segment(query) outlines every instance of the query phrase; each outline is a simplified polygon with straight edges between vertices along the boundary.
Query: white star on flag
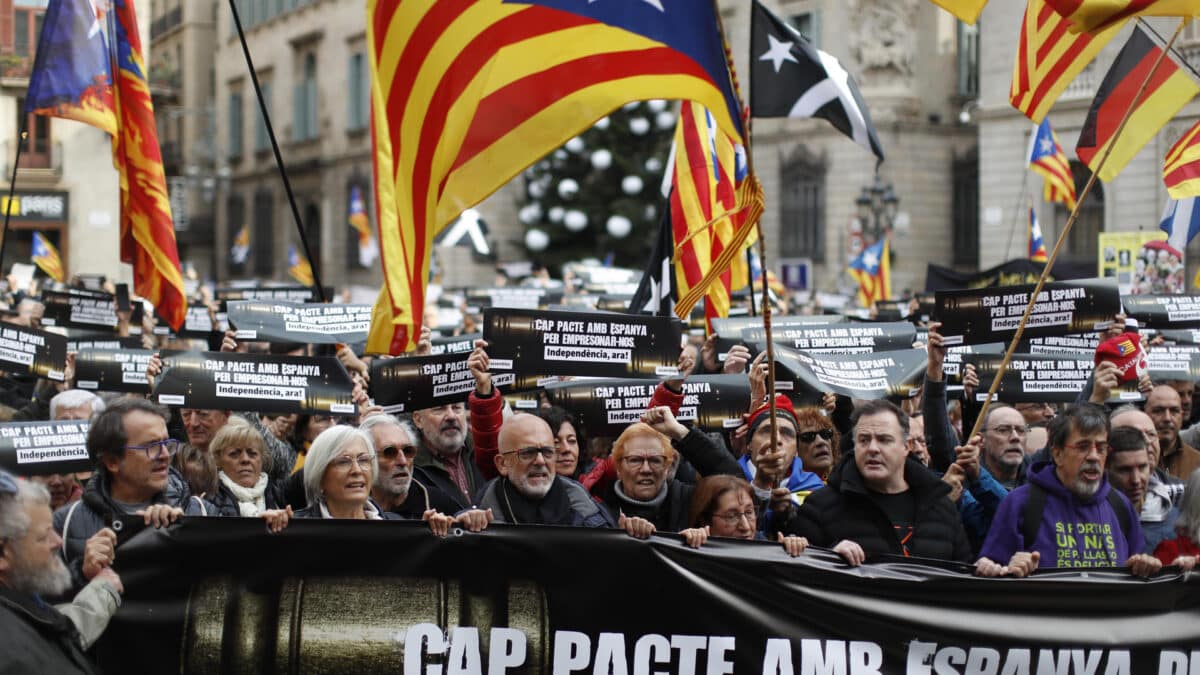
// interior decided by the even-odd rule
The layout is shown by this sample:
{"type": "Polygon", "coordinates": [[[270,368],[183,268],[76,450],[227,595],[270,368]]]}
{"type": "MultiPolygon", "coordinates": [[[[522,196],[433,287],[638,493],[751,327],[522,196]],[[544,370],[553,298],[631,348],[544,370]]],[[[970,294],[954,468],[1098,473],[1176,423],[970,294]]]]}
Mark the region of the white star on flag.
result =
{"type": "MultiPolygon", "coordinates": [[[[662,4],[661,0],[641,0],[647,3],[659,10],[661,13],[666,11],[662,4]]],[[[588,0],[588,3],[591,4],[598,0],[588,0]]]]}
{"type": "Polygon", "coordinates": [[[1047,154],[1045,155],[1053,154],[1054,150],[1054,145],[1052,140],[1047,138],[1043,138],[1040,142],[1041,150],[1042,154],[1047,154]]]}
{"type": "Polygon", "coordinates": [[[877,267],[879,263],[879,259],[873,251],[869,251],[864,254],[863,259],[864,266],[869,270],[877,267]]]}
{"type": "Polygon", "coordinates": [[[794,63],[799,63],[791,51],[794,43],[789,41],[788,42],[780,41],[773,35],[768,34],[768,38],[770,43],[770,49],[760,57],[759,61],[772,61],[776,73],[779,72],[784,61],[790,61],[794,63]]]}

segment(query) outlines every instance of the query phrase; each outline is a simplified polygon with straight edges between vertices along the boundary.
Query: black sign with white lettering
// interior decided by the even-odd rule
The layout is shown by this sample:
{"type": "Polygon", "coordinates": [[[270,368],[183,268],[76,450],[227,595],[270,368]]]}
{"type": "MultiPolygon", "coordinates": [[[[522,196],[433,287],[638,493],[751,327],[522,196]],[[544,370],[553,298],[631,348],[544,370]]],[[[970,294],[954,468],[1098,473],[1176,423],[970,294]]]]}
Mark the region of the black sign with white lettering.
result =
{"type": "MultiPolygon", "coordinates": [[[[713,330],[718,336],[716,341],[717,357],[719,361],[723,361],[726,353],[732,345],[743,344],[742,330],[758,326],[761,330],[763,322],[762,317],[735,317],[714,318],[711,323],[713,330]]],[[[772,331],[782,328],[798,327],[839,323],[843,321],[843,317],[839,315],[827,314],[819,315],[788,315],[772,317],[772,331]]]]}
{"type": "Polygon", "coordinates": [[[47,291],[42,294],[46,309],[42,321],[45,326],[83,328],[94,331],[101,330],[116,331],[118,326],[115,297],[106,293],[75,293],[47,291]]]}
{"type": "Polygon", "coordinates": [[[1200,328],[1200,295],[1128,295],[1121,298],[1127,316],[1138,320],[1140,327],[1160,329],[1200,328]]]}
{"type": "MultiPolygon", "coordinates": [[[[881,323],[844,323],[810,326],[777,327],[772,324],[772,339],[776,345],[783,345],[812,354],[856,354],[911,349],[916,338],[916,330],[913,324],[902,321],[881,323]]],[[[743,340],[750,345],[753,353],[765,348],[764,331],[761,325],[742,329],[743,340]]]]}
{"type": "Polygon", "coordinates": [[[1099,333],[1091,333],[1033,338],[1027,339],[1023,337],[1018,344],[1017,353],[1040,354],[1094,354],[1099,345],[1099,333]]]}
{"type": "Polygon", "coordinates": [[[80,352],[84,350],[110,350],[139,349],[143,346],[141,336],[120,337],[110,334],[86,334],[72,335],[69,331],[66,340],[66,348],[68,352],[80,352]]]}
{"type": "MultiPolygon", "coordinates": [[[[942,331],[947,345],[985,343],[1011,340],[1028,304],[1034,285],[937,292],[934,320],[942,322],[942,331]]],[[[1115,280],[1090,279],[1067,282],[1046,283],[1022,334],[1029,338],[1090,332],[1108,327],[1121,309],[1120,298],[1115,280]]]]}
{"type": "Polygon", "coordinates": [[[672,317],[540,311],[492,308],[484,311],[484,340],[488,341],[491,372],[515,372],[519,374],[566,375],[608,377],[656,378],[674,376],[677,372],[682,326],[672,317]]]}
{"type": "MultiPolygon", "coordinates": [[[[457,352],[437,355],[376,359],[371,364],[370,392],[374,402],[392,413],[406,412],[466,401],[470,392],[475,389],[475,381],[467,366],[470,353],[457,352]]],[[[493,376],[493,386],[508,388],[514,381],[514,373],[498,373],[493,376]]]]}
{"type": "Polygon", "coordinates": [[[463,353],[469,354],[474,348],[474,342],[482,337],[482,333],[473,333],[456,336],[436,336],[431,338],[432,354],[463,353]]]}
{"type": "Polygon", "coordinates": [[[48,332],[2,322],[0,326],[0,370],[13,373],[30,374],[59,382],[63,381],[67,353],[65,337],[48,332]]]}
{"type": "Polygon", "coordinates": [[[0,468],[19,476],[32,476],[90,471],[95,469],[87,451],[86,441],[90,423],[85,420],[65,420],[9,423],[0,424],[0,468]]]}
{"type": "MultiPolygon", "coordinates": [[[[221,301],[255,300],[262,301],[306,302],[319,302],[320,298],[315,287],[299,286],[281,286],[279,287],[232,287],[218,288],[215,294],[216,300],[221,301]]],[[[325,298],[333,298],[333,287],[324,287],[325,298]]]]}
{"type": "Polygon", "coordinates": [[[919,395],[927,364],[927,354],[925,349],[915,349],[867,354],[829,355],[810,354],[778,345],[775,350],[776,376],[776,390],[791,394],[794,399],[819,401],[821,393],[830,392],[860,399],[908,398],[919,395]]]}
{"type": "MultiPolygon", "coordinates": [[[[653,381],[631,379],[603,379],[563,382],[546,386],[546,393],[551,403],[571,411],[591,435],[617,435],[628,425],[638,421],[647,409],[656,385],[653,381]]],[[[750,382],[745,374],[735,375],[702,375],[689,378],[682,383],[684,400],[676,419],[682,422],[690,422],[706,431],[724,431],[742,425],[742,416],[750,408],[750,382]]]]}
{"type": "Polygon", "coordinates": [[[1188,380],[1195,381],[1200,379],[1200,345],[1192,344],[1177,344],[1173,345],[1155,345],[1147,351],[1149,376],[1155,381],[1170,380],[1188,380]]]}
{"type": "Polygon", "coordinates": [[[76,385],[79,389],[147,394],[151,389],[146,376],[147,366],[155,351],[143,349],[83,349],[76,355],[75,368],[76,385]]]}
{"type": "Polygon", "coordinates": [[[372,306],[364,304],[332,304],[250,301],[230,301],[228,305],[228,324],[237,330],[237,339],[242,340],[323,344],[352,344],[365,342],[370,325],[372,306]]]}
{"type": "Polygon", "coordinates": [[[962,386],[962,367],[966,356],[973,354],[1002,354],[1006,347],[1002,342],[982,345],[966,345],[948,348],[943,362],[943,373],[947,383],[947,390],[960,390],[962,386]]]}
{"type": "Polygon", "coordinates": [[[163,405],[200,409],[212,409],[274,413],[355,414],[356,408],[352,401],[353,382],[337,358],[213,352],[184,352],[163,357],[164,367],[155,384],[152,399],[163,405]]]}
{"type": "MultiPolygon", "coordinates": [[[[1074,402],[1087,385],[1088,380],[1094,368],[1094,359],[1090,356],[1075,357],[1069,354],[1046,355],[1014,354],[1002,377],[996,393],[996,399],[1008,403],[1031,402],[1074,402]]],[[[980,383],[975,395],[978,401],[985,401],[1004,354],[972,354],[965,357],[965,362],[974,364],[980,383]]],[[[1145,397],[1137,390],[1137,381],[1133,380],[1123,384],[1111,393],[1109,401],[1114,403],[1143,401],[1145,397]]]]}

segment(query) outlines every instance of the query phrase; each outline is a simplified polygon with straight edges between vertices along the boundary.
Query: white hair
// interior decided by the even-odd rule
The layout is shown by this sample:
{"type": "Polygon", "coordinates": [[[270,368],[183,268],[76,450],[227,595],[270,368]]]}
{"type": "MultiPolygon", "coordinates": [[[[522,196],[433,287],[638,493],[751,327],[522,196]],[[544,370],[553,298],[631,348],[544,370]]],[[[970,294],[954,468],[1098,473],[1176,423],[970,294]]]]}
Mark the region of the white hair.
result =
{"type": "Polygon", "coordinates": [[[0,538],[6,542],[23,537],[31,526],[31,521],[26,510],[27,504],[50,506],[50,495],[46,488],[40,484],[32,481],[22,480],[16,480],[18,490],[16,494],[6,494],[0,495],[0,538]]]}
{"type": "Polygon", "coordinates": [[[304,485],[308,504],[313,505],[317,504],[321,496],[321,483],[329,465],[339,452],[355,439],[361,440],[372,457],[370,476],[367,481],[368,485],[373,484],[374,478],[378,473],[378,469],[373,440],[370,434],[360,429],[346,425],[335,425],[320,433],[313,442],[307,453],[304,466],[304,485]]]}
{"type": "Polygon", "coordinates": [[[69,389],[54,395],[49,404],[50,418],[55,419],[60,409],[72,409],[89,405],[91,410],[89,419],[93,419],[107,407],[104,402],[97,394],[81,389],[69,389]]]}

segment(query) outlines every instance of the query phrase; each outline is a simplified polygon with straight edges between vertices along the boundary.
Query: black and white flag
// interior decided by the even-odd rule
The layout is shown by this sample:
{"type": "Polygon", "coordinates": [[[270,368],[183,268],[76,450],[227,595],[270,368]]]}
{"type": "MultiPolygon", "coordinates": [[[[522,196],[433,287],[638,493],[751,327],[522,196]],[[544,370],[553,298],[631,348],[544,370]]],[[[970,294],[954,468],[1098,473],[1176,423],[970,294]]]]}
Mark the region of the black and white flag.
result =
{"type": "Polygon", "coordinates": [[[751,116],[763,118],[802,118],[815,117],[825,119],[841,132],[874,154],[882,162],[884,154],[864,101],[854,80],[835,57],[817,49],[795,30],[754,0],[751,34],[751,116]]]}
{"type": "Polygon", "coordinates": [[[674,278],[673,253],[674,245],[669,204],[664,206],[658,234],[644,274],[628,306],[628,312],[633,314],[648,313],[663,316],[672,315],[676,295],[674,278]]]}

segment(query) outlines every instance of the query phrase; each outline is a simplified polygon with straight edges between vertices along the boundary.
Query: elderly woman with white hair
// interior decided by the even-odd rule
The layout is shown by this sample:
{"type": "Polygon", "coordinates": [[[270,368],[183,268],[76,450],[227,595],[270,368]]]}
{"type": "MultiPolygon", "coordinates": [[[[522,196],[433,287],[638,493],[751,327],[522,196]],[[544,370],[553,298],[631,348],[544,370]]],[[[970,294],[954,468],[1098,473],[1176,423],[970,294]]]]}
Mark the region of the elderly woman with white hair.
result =
{"type": "MultiPolygon", "coordinates": [[[[387,520],[402,520],[401,516],[381,509],[370,496],[379,469],[371,435],[354,427],[338,425],[321,432],[314,440],[307,454],[304,469],[304,485],[308,503],[307,507],[295,512],[295,518],[387,520]]],[[[444,514],[428,511],[423,518],[439,536],[446,536],[454,519],[444,514]]]]}
{"type": "Polygon", "coordinates": [[[1200,554],[1200,469],[1196,469],[1189,477],[1179,508],[1179,516],[1175,523],[1177,538],[1161,541],[1154,551],[1154,556],[1165,565],[1175,565],[1189,571],[1195,567],[1200,554]]]}

